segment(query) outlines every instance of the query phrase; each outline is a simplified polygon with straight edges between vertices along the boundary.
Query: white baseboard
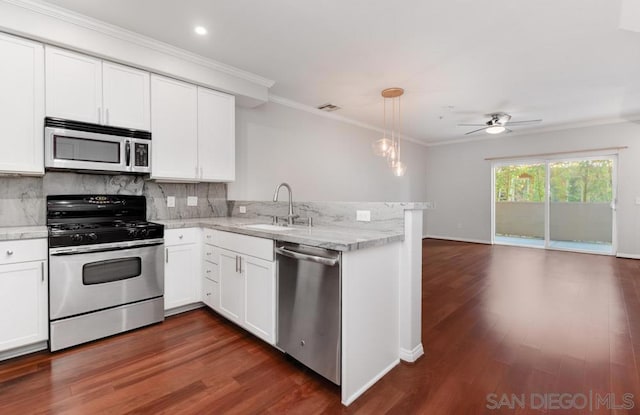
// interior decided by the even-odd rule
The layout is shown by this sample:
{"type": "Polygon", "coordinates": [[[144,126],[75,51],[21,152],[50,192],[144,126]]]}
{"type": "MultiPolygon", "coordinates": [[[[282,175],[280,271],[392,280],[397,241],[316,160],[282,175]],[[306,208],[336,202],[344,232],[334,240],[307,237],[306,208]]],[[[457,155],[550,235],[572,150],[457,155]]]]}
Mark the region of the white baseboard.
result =
{"type": "Polygon", "coordinates": [[[424,354],[424,349],[422,343],[421,343],[411,350],[400,348],[400,360],[411,363],[415,362],[419,358],[424,354]]]}
{"type": "Polygon", "coordinates": [[[392,369],[399,364],[400,360],[396,358],[391,364],[386,367],[368,382],[350,396],[346,398],[343,397],[342,402],[343,405],[346,406],[350,405],[352,403],[360,396],[372,386],[392,369]]]}
{"type": "Polygon", "coordinates": [[[0,361],[9,359],[28,354],[44,350],[47,350],[48,346],[48,341],[43,341],[37,343],[13,349],[0,353],[0,361]]]}
{"type": "Polygon", "coordinates": [[[204,307],[204,303],[200,302],[197,303],[189,304],[171,309],[165,311],[164,315],[167,317],[182,313],[196,309],[204,307]]]}
{"type": "Polygon", "coordinates": [[[640,254],[631,254],[617,252],[616,257],[622,258],[633,259],[640,259],[640,254]]]}
{"type": "Polygon", "coordinates": [[[491,245],[493,243],[489,240],[484,240],[476,239],[464,238],[452,237],[448,236],[436,235],[426,234],[425,238],[448,240],[461,242],[465,242],[483,244],[487,244],[491,245]]]}

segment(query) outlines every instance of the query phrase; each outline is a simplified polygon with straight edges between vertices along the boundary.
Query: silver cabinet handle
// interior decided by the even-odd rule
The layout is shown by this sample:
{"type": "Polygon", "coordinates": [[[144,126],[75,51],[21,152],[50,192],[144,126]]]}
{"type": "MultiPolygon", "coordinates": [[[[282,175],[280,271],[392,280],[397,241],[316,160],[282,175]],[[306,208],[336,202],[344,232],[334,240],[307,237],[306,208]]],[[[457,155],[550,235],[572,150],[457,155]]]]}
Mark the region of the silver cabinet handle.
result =
{"type": "Polygon", "coordinates": [[[236,265],[235,263],[236,267],[235,271],[237,274],[238,270],[238,261],[239,257],[237,255],[235,259],[236,263],[236,265]]]}
{"type": "Polygon", "coordinates": [[[209,269],[207,269],[206,272],[206,273],[210,274],[208,273],[211,273],[211,270],[209,269]]]}
{"type": "Polygon", "coordinates": [[[165,248],[166,253],[165,258],[165,262],[168,263],[169,261],[169,253],[168,248],[165,248]]]}
{"type": "Polygon", "coordinates": [[[241,256],[237,257],[239,258],[239,273],[242,274],[242,258],[241,256]]]}
{"type": "Polygon", "coordinates": [[[44,282],[44,262],[41,262],[41,282],[44,282]]]}
{"type": "Polygon", "coordinates": [[[10,256],[14,254],[14,251],[10,250],[8,250],[7,249],[6,254],[10,256]]]}
{"type": "Polygon", "coordinates": [[[179,235],[179,239],[183,239],[183,235],[179,235]]]}

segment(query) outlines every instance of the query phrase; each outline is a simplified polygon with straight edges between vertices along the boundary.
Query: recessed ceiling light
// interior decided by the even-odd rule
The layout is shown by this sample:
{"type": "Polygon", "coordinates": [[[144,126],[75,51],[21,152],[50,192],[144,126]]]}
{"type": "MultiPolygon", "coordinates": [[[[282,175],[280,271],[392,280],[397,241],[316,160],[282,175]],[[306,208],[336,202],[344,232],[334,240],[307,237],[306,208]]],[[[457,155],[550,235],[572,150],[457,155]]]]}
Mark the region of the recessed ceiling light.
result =
{"type": "Polygon", "coordinates": [[[199,35],[205,35],[207,34],[207,30],[205,27],[201,26],[196,26],[194,29],[195,33],[199,35]]]}

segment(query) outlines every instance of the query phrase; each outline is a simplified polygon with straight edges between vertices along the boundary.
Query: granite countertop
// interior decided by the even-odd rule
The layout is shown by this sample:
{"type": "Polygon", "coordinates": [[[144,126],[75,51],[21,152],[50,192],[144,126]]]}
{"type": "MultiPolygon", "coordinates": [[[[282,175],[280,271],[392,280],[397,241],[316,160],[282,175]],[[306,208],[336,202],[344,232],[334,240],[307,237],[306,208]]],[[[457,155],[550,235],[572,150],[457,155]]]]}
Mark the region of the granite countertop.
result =
{"type": "Polygon", "coordinates": [[[344,227],[320,226],[309,227],[296,225],[292,227],[293,230],[285,232],[278,232],[248,228],[244,226],[254,224],[266,224],[264,220],[231,217],[180,219],[168,220],[154,220],[154,222],[165,225],[165,229],[175,229],[195,227],[207,228],[282,241],[307,245],[341,251],[350,251],[367,248],[404,240],[404,232],[396,230],[367,230],[344,227]]]}
{"type": "Polygon", "coordinates": [[[18,227],[0,227],[0,240],[12,240],[31,239],[48,238],[48,230],[46,226],[20,226],[18,227]]]}

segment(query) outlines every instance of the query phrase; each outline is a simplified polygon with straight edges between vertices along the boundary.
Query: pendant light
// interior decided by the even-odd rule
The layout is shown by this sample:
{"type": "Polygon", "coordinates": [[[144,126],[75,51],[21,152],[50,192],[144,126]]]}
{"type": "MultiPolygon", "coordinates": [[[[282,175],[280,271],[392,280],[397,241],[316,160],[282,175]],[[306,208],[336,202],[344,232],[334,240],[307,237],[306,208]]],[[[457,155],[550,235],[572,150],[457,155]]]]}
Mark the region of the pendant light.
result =
{"type": "Polygon", "coordinates": [[[401,114],[400,99],[404,92],[403,88],[388,88],[380,92],[383,98],[384,116],[384,134],[382,139],[376,141],[373,145],[374,154],[387,158],[388,163],[391,168],[394,175],[400,177],[404,175],[406,171],[406,165],[401,162],[400,127],[401,114]],[[387,115],[386,110],[387,100],[391,100],[392,113],[391,134],[391,139],[387,139],[387,115]]]}
{"type": "Polygon", "coordinates": [[[393,144],[392,140],[387,138],[387,125],[386,102],[386,98],[383,102],[383,111],[384,127],[383,138],[378,140],[372,144],[372,148],[375,155],[378,156],[384,157],[388,156],[389,152],[392,148],[393,144]]]}

